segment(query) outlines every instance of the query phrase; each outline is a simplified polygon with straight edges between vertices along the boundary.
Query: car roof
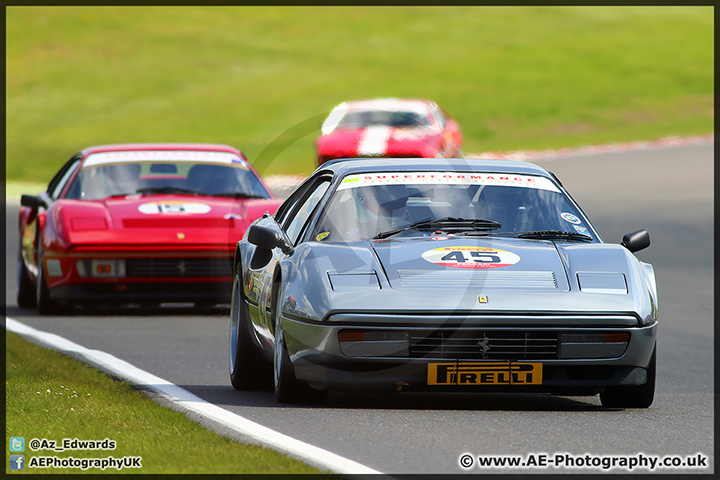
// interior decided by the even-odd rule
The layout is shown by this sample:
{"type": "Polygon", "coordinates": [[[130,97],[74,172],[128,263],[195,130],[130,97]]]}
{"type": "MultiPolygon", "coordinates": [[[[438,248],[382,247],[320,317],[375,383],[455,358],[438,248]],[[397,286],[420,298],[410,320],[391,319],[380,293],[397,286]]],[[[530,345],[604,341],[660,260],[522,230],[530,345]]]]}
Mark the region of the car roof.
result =
{"type": "Polygon", "coordinates": [[[552,178],[551,174],[545,169],[537,165],[521,161],[509,160],[466,158],[447,159],[443,158],[358,158],[354,159],[337,159],[324,163],[317,171],[330,170],[339,177],[351,174],[379,172],[428,171],[444,170],[503,173],[512,174],[538,175],[552,178]]]}
{"type": "Polygon", "coordinates": [[[379,98],[375,99],[369,99],[349,101],[344,102],[335,108],[343,107],[349,110],[370,110],[393,111],[403,110],[414,111],[420,113],[426,113],[436,103],[429,100],[412,98],[379,98]]]}
{"type": "Polygon", "coordinates": [[[125,144],[112,144],[92,146],[86,148],[81,151],[83,157],[96,153],[148,150],[160,150],[169,151],[173,150],[210,151],[234,153],[239,155],[243,158],[246,158],[239,149],[228,145],[221,144],[199,143],[129,143],[125,144]]]}

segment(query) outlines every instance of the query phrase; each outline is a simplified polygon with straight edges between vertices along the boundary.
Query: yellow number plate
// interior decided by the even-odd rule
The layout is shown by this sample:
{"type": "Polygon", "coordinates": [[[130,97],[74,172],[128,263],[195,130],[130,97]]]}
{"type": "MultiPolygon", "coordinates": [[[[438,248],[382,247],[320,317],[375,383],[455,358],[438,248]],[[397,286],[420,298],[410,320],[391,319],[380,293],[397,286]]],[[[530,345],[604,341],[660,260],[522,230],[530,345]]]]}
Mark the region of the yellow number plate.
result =
{"type": "Polygon", "coordinates": [[[428,385],[537,385],[542,384],[542,363],[508,362],[450,362],[446,363],[428,363],[428,385]]]}

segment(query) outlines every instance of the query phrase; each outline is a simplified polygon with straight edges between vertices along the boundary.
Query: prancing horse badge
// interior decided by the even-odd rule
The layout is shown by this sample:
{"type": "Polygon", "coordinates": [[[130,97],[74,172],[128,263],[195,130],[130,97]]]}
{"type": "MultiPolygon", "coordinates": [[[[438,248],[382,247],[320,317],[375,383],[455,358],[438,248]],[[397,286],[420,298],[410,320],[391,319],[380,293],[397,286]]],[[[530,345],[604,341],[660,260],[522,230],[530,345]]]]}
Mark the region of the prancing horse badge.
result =
{"type": "Polygon", "coordinates": [[[486,296],[478,296],[478,302],[481,303],[488,303],[488,297],[486,296]]]}

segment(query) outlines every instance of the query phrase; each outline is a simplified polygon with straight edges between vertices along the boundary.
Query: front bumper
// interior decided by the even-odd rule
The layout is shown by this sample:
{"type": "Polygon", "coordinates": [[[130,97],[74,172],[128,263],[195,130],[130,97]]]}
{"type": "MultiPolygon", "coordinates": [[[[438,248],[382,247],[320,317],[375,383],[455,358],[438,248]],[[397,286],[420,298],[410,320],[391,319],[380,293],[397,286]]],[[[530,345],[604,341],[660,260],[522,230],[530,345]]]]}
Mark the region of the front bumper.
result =
{"type": "MultiPolygon", "coordinates": [[[[456,331],[481,329],[485,332],[514,330],[529,332],[554,332],[558,339],[565,334],[628,333],[629,340],[621,352],[611,349],[613,356],[603,357],[593,353],[596,358],[562,358],[561,348],[554,354],[539,356],[512,353],[485,359],[479,352],[451,353],[438,349],[421,353],[398,349],[398,355],[378,356],[349,356],[344,354],[338,338],[339,332],[350,328],[355,331],[363,329],[377,331],[378,325],[366,326],[311,322],[283,316],[283,329],[287,348],[297,378],[319,389],[342,390],[396,390],[502,392],[543,392],[559,394],[596,394],[606,386],[641,385],[647,381],[646,371],[655,345],[657,322],[646,326],[601,326],[583,327],[567,325],[495,326],[490,327],[467,321],[456,327],[456,331]],[[457,372],[496,367],[510,371],[510,365],[527,364],[540,364],[542,382],[538,384],[523,384],[523,382],[482,384],[431,384],[429,372],[433,364],[447,366],[457,372]]],[[[410,327],[406,325],[385,326],[387,331],[428,331],[427,325],[410,327]]],[[[437,329],[448,329],[447,325],[438,324],[437,329]]]]}
{"type": "Polygon", "coordinates": [[[227,247],[215,249],[203,249],[143,251],[119,250],[95,252],[76,249],[70,254],[60,254],[49,252],[45,254],[43,266],[50,298],[67,305],[82,304],[92,305],[110,304],[184,302],[230,303],[232,287],[232,257],[227,255],[227,247]],[[109,273],[93,274],[95,262],[100,262],[96,265],[114,265],[109,273]]]}
{"type": "Polygon", "coordinates": [[[232,279],[220,281],[188,282],[165,282],[161,281],[138,283],[89,283],[65,285],[50,289],[49,294],[52,299],[72,304],[119,304],[142,303],[186,302],[221,303],[231,303],[232,279]]]}

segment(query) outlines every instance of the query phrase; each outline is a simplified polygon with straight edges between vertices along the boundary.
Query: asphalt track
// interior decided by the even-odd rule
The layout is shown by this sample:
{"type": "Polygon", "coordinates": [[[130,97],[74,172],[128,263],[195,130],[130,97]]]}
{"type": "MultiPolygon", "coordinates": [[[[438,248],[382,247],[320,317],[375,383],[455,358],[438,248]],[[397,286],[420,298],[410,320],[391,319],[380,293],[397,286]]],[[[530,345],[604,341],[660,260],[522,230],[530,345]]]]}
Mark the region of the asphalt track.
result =
{"type": "MultiPolygon", "coordinates": [[[[70,316],[38,316],[34,311],[18,309],[14,300],[17,253],[17,206],[9,201],[7,208],[6,277],[7,315],[37,329],[58,334],[88,348],[102,350],[169,381],[214,404],[280,432],[386,473],[603,473],[602,468],[544,468],[482,469],[476,465],[466,470],[459,465],[460,455],[517,455],[527,459],[529,454],[569,454],[575,456],[693,456],[700,453],[708,457],[708,468],[660,469],[654,473],[714,473],[714,225],[713,144],[575,156],[536,161],[556,173],[596,226],[606,242],[619,242],[623,234],[642,228],[649,230],[653,245],[636,255],[655,266],[660,302],[657,387],[654,406],[641,410],[603,409],[596,397],[555,397],[540,395],[484,394],[400,394],[392,397],[332,394],[324,405],[279,405],[269,392],[237,392],[231,388],[227,372],[228,312],[224,308],[201,312],[186,308],[164,307],[153,310],[98,310],[70,316]]],[[[638,467],[633,472],[650,472],[638,467]]]]}

